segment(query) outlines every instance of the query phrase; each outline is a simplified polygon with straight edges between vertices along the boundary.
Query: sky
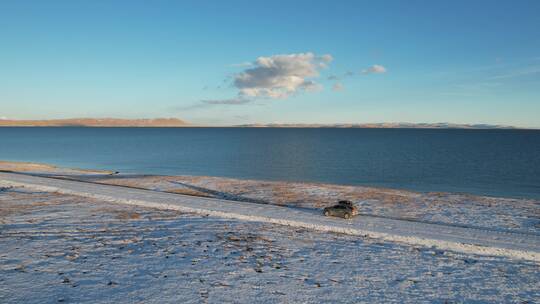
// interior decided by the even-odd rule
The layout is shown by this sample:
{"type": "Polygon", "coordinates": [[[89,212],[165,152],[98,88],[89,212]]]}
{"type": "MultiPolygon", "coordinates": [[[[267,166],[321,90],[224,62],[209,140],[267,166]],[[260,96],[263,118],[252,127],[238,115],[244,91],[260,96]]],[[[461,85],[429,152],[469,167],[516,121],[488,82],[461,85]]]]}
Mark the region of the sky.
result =
{"type": "Polygon", "coordinates": [[[0,4],[0,119],[44,119],[86,117],[148,118],[175,117],[200,125],[227,125],[257,123],[330,123],[421,122],[482,123],[540,128],[540,1],[208,1],[51,1],[2,0],[0,4]]]}

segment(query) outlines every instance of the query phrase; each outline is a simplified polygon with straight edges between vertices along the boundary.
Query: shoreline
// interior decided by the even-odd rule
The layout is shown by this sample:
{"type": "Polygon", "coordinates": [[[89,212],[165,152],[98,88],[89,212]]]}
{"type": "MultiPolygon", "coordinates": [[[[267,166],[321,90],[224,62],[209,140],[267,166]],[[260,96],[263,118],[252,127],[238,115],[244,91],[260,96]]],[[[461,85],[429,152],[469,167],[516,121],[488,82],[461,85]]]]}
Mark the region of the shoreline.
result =
{"type": "Polygon", "coordinates": [[[339,200],[346,199],[357,203],[365,215],[468,227],[481,227],[540,234],[540,200],[502,197],[484,196],[465,193],[447,192],[421,192],[399,189],[306,182],[272,181],[206,176],[180,176],[141,174],[124,174],[109,170],[74,169],[45,164],[26,162],[12,162],[0,161],[0,170],[4,170],[78,181],[187,195],[197,197],[220,199],[251,203],[264,204],[316,210],[329,206],[339,200]]]}
{"type": "Polygon", "coordinates": [[[29,161],[18,161],[4,160],[0,159],[0,170],[10,170],[16,172],[31,172],[39,174],[69,174],[76,175],[80,172],[82,175],[95,174],[102,174],[124,176],[131,176],[163,178],[177,177],[196,178],[231,180],[258,183],[285,183],[300,184],[327,187],[353,187],[369,189],[379,192],[398,192],[412,194],[428,194],[457,195],[490,199],[524,200],[540,202],[540,198],[535,195],[489,194],[484,194],[482,190],[476,191],[429,190],[424,187],[415,186],[405,187],[396,187],[380,186],[368,183],[364,184],[352,183],[336,183],[320,181],[298,180],[268,179],[260,179],[225,176],[197,175],[177,175],[130,171],[121,172],[113,169],[105,168],[97,169],[88,167],[84,168],[76,167],[70,167],[54,164],[29,161]]]}
{"type": "Polygon", "coordinates": [[[540,131],[540,128],[532,127],[509,127],[487,128],[448,127],[370,127],[350,127],[328,126],[239,126],[235,125],[229,126],[225,125],[221,126],[197,125],[165,126],[139,126],[135,125],[117,126],[112,125],[110,126],[97,126],[75,125],[51,125],[47,126],[37,125],[0,125],[0,128],[151,128],[149,129],[158,128],[227,128],[250,129],[348,129],[381,130],[455,130],[478,131],[501,131],[505,130],[510,131],[540,131]]]}

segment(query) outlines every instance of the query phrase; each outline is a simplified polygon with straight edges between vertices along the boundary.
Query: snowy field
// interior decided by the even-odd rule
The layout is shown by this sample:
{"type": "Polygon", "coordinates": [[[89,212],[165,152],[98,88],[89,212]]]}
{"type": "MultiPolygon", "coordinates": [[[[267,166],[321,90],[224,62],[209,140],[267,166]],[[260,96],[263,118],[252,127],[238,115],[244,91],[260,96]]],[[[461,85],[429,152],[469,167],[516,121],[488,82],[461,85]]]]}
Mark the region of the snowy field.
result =
{"type": "Polygon", "coordinates": [[[392,189],[324,184],[306,183],[274,182],[213,177],[173,176],[137,176],[128,175],[115,177],[91,176],[82,178],[103,183],[130,186],[186,194],[242,201],[308,208],[322,208],[330,205],[341,199],[348,199],[356,203],[364,214],[437,223],[453,224],[474,227],[481,227],[526,232],[540,233],[540,202],[535,200],[488,197],[451,193],[423,193],[392,189]]]}
{"type": "Polygon", "coordinates": [[[173,303],[230,303],[245,302],[334,303],[340,302],[451,303],[457,302],[478,303],[536,303],[540,298],[540,266],[535,263],[501,258],[469,255],[385,242],[372,239],[294,229],[282,226],[200,216],[175,212],[112,204],[74,196],[29,191],[25,189],[8,189],[0,193],[0,302],[5,303],[173,303]]]}
{"type": "MultiPolygon", "coordinates": [[[[18,187],[0,190],[0,303],[249,303],[254,301],[266,303],[540,303],[540,264],[531,261],[458,252],[364,237],[322,232],[276,225],[117,204],[96,199],[18,187]]],[[[193,195],[275,205],[300,207],[315,211],[337,199],[347,198],[356,202],[366,214],[414,221],[526,234],[536,237],[540,234],[540,206],[539,201],[484,197],[445,193],[420,193],[398,190],[332,185],[252,181],[210,177],[108,175],[112,172],[65,169],[45,165],[0,163],[0,169],[26,172],[193,195]]]]}

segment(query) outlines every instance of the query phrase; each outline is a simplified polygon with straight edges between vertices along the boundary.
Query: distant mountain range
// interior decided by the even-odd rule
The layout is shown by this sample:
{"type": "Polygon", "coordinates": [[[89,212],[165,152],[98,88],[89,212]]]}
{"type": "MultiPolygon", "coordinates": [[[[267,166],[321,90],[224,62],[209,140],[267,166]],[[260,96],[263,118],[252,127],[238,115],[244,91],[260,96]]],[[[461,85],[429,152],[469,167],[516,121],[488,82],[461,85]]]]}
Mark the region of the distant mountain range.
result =
{"type": "Polygon", "coordinates": [[[39,120],[14,120],[0,119],[0,126],[14,126],[37,127],[70,127],[74,126],[87,127],[182,127],[188,125],[187,123],[179,119],[173,118],[141,119],[128,119],[106,118],[76,118],[72,119],[39,120]]]}
{"type": "MultiPolygon", "coordinates": [[[[75,126],[82,127],[191,127],[204,127],[204,125],[193,125],[179,119],[173,118],[139,119],[98,118],[75,118],[73,119],[35,120],[18,120],[0,119],[0,126],[50,127],[71,127],[75,126]]],[[[443,123],[370,123],[348,124],[279,124],[275,123],[269,124],[248,124],[228,126],[221,126],[224,127],[264,128],[396,128],[435,129],[516,129],[515,127],[502,125],[480,124],[465,124],[443,123]]]]}
{"type": "Polygon", "coordinates": [[[501,125],[479,124],[464,124],[442,123],[363,123],[359,124],[252,124],[238,125],[238,127],[259,127],[263,128],[267,127],[282,128],[400,128],[431,129],[431,128],[438,129],[515,129],[515,127],[501,125]]]}

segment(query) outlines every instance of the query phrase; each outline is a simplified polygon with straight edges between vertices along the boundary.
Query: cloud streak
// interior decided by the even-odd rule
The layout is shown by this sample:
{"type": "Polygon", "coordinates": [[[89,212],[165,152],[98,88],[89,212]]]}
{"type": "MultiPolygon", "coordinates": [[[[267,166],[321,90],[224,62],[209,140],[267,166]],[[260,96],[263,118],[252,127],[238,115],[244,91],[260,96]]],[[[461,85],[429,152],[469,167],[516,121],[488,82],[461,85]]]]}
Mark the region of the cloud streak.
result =
{"type": "Polygon", "coordinates": [[[335,91],[340,91],[344,90],[344,87],[342,83],[338,82],[334,84],[332,88],[334,92],[335,91]]]}
{"type": "Polygon", "coordinates": [[[494,80],[503,79],[515,78],[519,77],[532,75],[540,73],[540,66],[533,66],[527,68],[519,69],[503,74],[496,75],[491,77],[490,79],[494,80]]]}
{"type": "Polygon", "coordinates": [[[233,98],[229,99],[223,99],[207,100],[203,100],[199,101],[203,104],[212,105],[240,105],[245,104],[251,102],[251,100],[243,98],[233,98]]]}
{"type": "Polygon", "coordinates": [[[231,67],[248,67],[252,66],[252,63],[250,62],[244,62],[240,63],[237,63],[228,65],[231,67]]]}
{"type": "Polygon", "coordinates": [[[379,74],[386,73],[387,71],[387,70],[384,66],[375,64],[368,68],[363,70],[362,73],[363,74],[379,74]]]}
{"type": "Polygon", "coordinates": [[[191,104],[192,105],[183,106],[175,108],[175,110],[188,111],[192,110],[196,110],[214,107],[222,105],[229,106],[240,105],[244,105],[253,102],[253,100],[239,97],[240,98],[220,99],[213,99],[201,100],[197,103],[191,104]]]}

